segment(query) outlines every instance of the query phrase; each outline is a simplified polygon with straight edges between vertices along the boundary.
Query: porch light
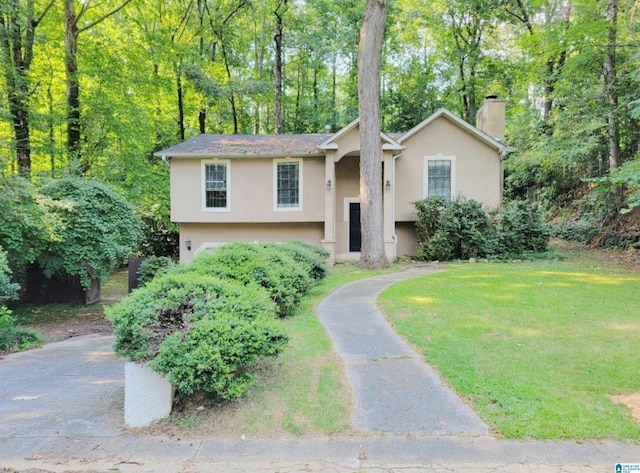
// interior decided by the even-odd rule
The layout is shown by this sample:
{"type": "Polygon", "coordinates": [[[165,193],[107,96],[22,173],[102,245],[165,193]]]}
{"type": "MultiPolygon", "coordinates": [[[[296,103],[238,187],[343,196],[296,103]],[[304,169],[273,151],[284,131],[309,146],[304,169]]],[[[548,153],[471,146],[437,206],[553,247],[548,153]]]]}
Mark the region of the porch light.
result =
{"type": "Polygon", "coordinates": [[[185,243],[185,246],[188,251],[191,251],[191,240],[188,238],[187,238],[184,243],[185,243]]]}
{"type": "Polygon", "coordinates": [[[386,192],[387,191],[389,191],[391,187],[391,184],[389,180],[386,180],[385,185],[386,192]]]}
{"type": "Polygon", "coordinates": [[[326,186],[327,190],[331,190],[332,186],[332,182],[329,178],[329,180],[327,180],[326,186]]]}

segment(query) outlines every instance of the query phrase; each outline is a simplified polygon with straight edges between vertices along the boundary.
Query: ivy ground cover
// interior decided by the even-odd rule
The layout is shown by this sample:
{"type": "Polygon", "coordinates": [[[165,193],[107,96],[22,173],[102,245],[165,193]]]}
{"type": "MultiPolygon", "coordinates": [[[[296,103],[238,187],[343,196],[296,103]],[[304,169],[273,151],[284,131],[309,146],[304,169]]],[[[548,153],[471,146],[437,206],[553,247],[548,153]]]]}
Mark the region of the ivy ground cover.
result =
{"type": "Polygon", "coordinates": [[[507,438],[566,439],[611,439],[637,441],[640,437],[640,423],[634,420],[628,407],[615,403],[612,397],[640,393],[640,273],[611,269],[594,264],[555,262],[454,264],[447,266],[444,272],[396,284],[382,294],[380,303],[399,332],[421,352],[428,363],[437,369],[445,380],[501,435],[507,438]]]}

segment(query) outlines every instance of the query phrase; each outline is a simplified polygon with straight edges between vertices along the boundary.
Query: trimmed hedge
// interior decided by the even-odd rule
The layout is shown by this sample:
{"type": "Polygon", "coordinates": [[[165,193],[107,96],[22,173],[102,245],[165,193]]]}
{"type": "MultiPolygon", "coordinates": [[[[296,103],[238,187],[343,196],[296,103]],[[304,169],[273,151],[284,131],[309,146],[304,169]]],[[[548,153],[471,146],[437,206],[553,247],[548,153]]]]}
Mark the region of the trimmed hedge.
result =
{"type": "Polygon", "coordinates": [[[253,320],[244,319],[224,313],[219,313],[214,317],[208,317],[196,321],[187,333],[174,332],[167,337],[158,355],[151,364],[153,369],[165,375],[181,395],[188,395],[198,391],[208,392],[220,399],[225,400],[241,396],[251,385],[253,378],[252,369],[258,365],[262,357],[278,355],[289,341],[277,319],[263,317],[253,320]]]}
{"type": "Polygon", "coordinates": [[[233,243],[200,255],[188,265],[172,268],[131,293],[115,306],[107,309],[107,317],[113,326],[116,337],[115,349],[117,354],[133,361],[148,362],[153,369],[166,375],[175,388],[178,397],[204,391],[222,400],[240,396],[252,383],[252,370],[264,356],[275,356],[286,347],[287,337],[276,316],[293,315],[302,296],[307,293],[315,281],[326,275],[327,267],[320,251],[299,243],[282,244],[261,244],[233,243]]]}
{"type": "Polygon", "coordinates": [[[116,335],[115,350],[118,355],[134,361],[150,361],[157,355],[165,338],[175,332],[188,332],[194,322],[206,317],[216,317],[219,312],[243,319],[255,319],[259,317],[275,317],[275,308],[265,293],[257,288],[218,278],[185,273],[164,275],[153,280],[144,287],[135,290],[118,304],[107,309],[107,318],[111,323],[116,335]]]}
{"type": "Polygon", "coordinates": [[[276,244],[254,244],[242,242],[235,242],[219,247],[215,251],[200,254],[188,266],[181,268],[181,272],[210,275],[225,279],[231,279],[246,285],[258,285],[266,290],[277,307],[278,315],[282,317],[293,315],[302,297],[311,288],[313,281],[306,267],[298,263],[276,244]]]}

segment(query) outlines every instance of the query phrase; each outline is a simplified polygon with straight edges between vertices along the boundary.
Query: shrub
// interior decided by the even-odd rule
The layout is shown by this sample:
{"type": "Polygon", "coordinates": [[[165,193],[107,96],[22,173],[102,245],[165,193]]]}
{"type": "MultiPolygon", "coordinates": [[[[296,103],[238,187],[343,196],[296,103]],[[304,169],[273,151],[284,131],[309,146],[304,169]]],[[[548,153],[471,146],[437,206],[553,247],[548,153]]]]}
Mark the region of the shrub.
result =
{"type": "Polygon", "coordinates": [[[547,250],[551,231],[549,227],[544,223],[541,212],[534,206],[523,201],[513,201],[500,208],[494,215],[498,238],[498,254],[506,256],[519,256],[528,252],[542,252],[547,250]]]}
{"type": "Polygon", "coordinates": [[[260,317],[254,320],[244,319],[224,313],[218,313],[212,317],[206,317],[196,321],[187,333],[175,332],[168,336],[151,365],[153,369],[167,376],[180,395],[188,395],[198,391],[203,391],[223,400],[241,396],[250,386],[253,378],[252,370],[264,356],[275,356],[283,350],[287,342],[287,338],[280,324],[274,318],[260,317]]]}
{"type": "Polygon", "coordinates": [[[33,330],[17,326],[10,310],[4,306],[0,306],[0,351],[11,351],[24,350],[41,346],[42,341],[38,334],[33,330]]]}
{"type": "Polygon", "coordinates": [[[107,309],[107,318],[111,323],[116,335],[115,350],[118,355],[134,361],[149,361],[157,355],[164,340],[174,332],[187,333],[194,322],[205,317],[214,317],[219,313],[250,320],[260,317],[275,317],[275,309],[267,294],[257,288],[209,276],[186,273],[184,274],[170,274],[154,279],[145,286],[137,289],[122,300],[119,304],[107,309]]]}
{"type": "Polygon", "coordinates": [[[417,255],[420,259],[435,260],[468,259],[473,257],[512,258],[546,250],[551,232],[543,221],[541,213],[534,207],[524,202],[515,201],[504,206],[489,216],[478,202],[460,198],[447,202],[440,198],[429,198],[414,204],[418,210],[416,226],[418,241],[417,255]]]}
{"type": "Polygon", "coordinates": [[[438,260],[467,259],[473,257],[483,257],[492,252],[494,243],[491,237],[491,222],[479,203],[475,201],[458,198],[450,202],[446,202],[440,198],[430,198],[425,201],[414,203],[419,210],[418,223],[418,232],[422,238],[419,242],[417,252],[419,258],[427,260],[438,260]]]}
{"type": "Polygon", "coordinates": [[[311,245],[298,241],[293,241],[277,246],[282,250],[292,257],[295,261],[304,266],[313,279],[317,281],[326,277],[329,270],[327,262],[328,255],[323,249],[319,248],[320,251],[315,251],[311,245]]]}
{"type": "Polygon", "coordinates": [[[237,242],[221,246],[214,251],[200,254],[189,265],[179,270],[183,272],[211,275],[225,279],[234,280],[246,285],[255,284],[265,289],[278,307],[278,314],[282,317],[292,315],[297,307],[302,296],[310,289],[312,282],[311,277],[302,266],[298,264],[282,250],[278,250],[276,245],[237,242]]]}
{"type": "Polygon", "coordinates": [[[0,306],[5,302],[18,299],[18,292],[20,288],[20,285],[11,281],[11,271],[10,271],[7,259],[7,253],[0,246],[0,306]]]}
{"type": "Polygon", "coordinates": [[[143,286],[157,276],[164,274],[172,268],[175,264],[170,257],[162,256],[149,256],[141,262],[137,272],[139,286],[143,286]]]}

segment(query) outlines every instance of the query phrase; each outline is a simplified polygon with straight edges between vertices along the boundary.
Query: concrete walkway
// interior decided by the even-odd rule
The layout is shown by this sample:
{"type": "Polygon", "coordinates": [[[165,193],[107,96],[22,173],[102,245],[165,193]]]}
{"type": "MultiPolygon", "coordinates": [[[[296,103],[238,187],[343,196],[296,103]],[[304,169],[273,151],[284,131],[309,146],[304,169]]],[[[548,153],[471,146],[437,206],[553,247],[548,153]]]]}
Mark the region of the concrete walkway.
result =
{"type": "Polygon", "coordinates": [[[461,401],[396,333],[378,309],[376,301],[380,293],[391,284],[425,274],[434,270],[424,268],[373,277],[352,283],[338,290],[322,301],[318,308],[318,316],[326,328],[346,366],[356,401],[356,409],[354,427],[359,430],[371,430],[399,434],[418,432],[454,434],[488,434],[488,428],[465,403],[461,401]]]}
{"type": "MultiPolygon", "coordinates": [[[[395,377],[393,383],[413,385],[414,381],[399,373],[405,369],[415,370],[421,378],[424,365],[410,352],[401,351],[397,344],[377,344],[374,332],[386,332],[385,323],[376,323],[375,329],[363,327],[353,332],[354,342],[343,331],[345,346],[351,349],[344,356],[350,373],[366,368],[353,376],[352,384],[367,382],[355,379],[370,370],[378,380],[371,386],[379,392],[365,395],[357,394],[358,412],[354,421],[363,433],[346,437],[281,439],[237,438],[194,440],[180,440],[164,437],[130,436],[123,428],[124,363],[116,358],[111,349],[113,337],[86,336],[48,345],[41,349],[6,356],[0,360],[0,472],[47,473],[111,472],[116,473],[298,472],[341,473],[357,471],[377,473],[459,472],[470,473],[509,473],[532,472],[555,473],[613,473],[615,463],[640,463],[640,446],[609,442],[520,442],[495,439],[487,433],[486,427],[427,370],[424,395],[401,396],[394,386],[387,394],[380,373],[395,377]],[[399,410],[399,402],[392,403],[393,414],[385,413],[387,399],[409,398],[399,410]],[[412,361],[408,368],[395,362],[412,361]],[[416,414],[405,415],[403,409],[416,414]]],[[[341,295],[354,302],[369,304],[386,284],[421,273],[411,272],[369,279],[362,287],[347,285],[341,295]]],[[[334,295],[324,302],[321,312],[341,305],[334,295]]],[[[337,337],[336,326],[329,331],[337,337]]]]}

